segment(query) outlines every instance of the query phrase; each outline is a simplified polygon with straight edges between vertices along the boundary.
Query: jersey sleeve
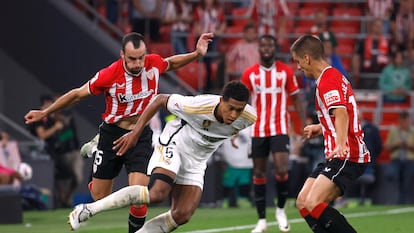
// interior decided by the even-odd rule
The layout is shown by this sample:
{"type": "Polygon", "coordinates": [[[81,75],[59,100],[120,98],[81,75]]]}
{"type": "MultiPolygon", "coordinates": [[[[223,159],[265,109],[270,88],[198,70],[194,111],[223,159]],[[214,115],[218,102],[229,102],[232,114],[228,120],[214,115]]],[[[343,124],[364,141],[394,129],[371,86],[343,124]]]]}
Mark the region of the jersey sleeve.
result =
{"type": "Polygon", "coordinates": [[[248,88],[251,93],[253,89],[253,87],[251,81],[249,77],[252,72],[252,68],[249,68],[245,70],[242,74],[241,78],[241,82],[248,88]]]}
{"type": "Polygon", "coordinates": [[[291,95],[296,93],[299,91],[299,87],[296,76],[295,76],[293,71],[288,65],[284,64],[284,69],[286,73],[287,79],[286,84],[286,88],[289,94],[291,94],[291,95]]]}
{"type": "Polygon", "coordinates": [[[159,71],[160,74],[165,72],[167,69],[169,64],[167,60],[162,58],[160,55],[156,54],[147,54],[145,60],[146,58],[146,67],[156,67],[159,71]]]}
{"type": "Polygon", "coordinates": [[[89,82],[89,92],[93,95],[98,95],[103,92],[111,86],[114,75],[118,72],[120,68],[119,64],[121,64],[121,61],[117,60],[119,61],[113,63],[109,66],[98,71],[95,75],[89,82]]]}
{"type": "Polygon", "coordinates": [[[168,100],[167,105],[167,110],[171,112],[173,114],[180,118],[183,118],[183,107],[187,101],[188,97],[187,98],[181,95],[177,94],[171,94],[168,100]]]}
{"type": "Polygon", "coordinates": [[[342,74],[338,71],[334,72],[333,73],[334,69],[330,69],[324,74],[324,78],[320,83],[318,87],[319,91],[319,94],[324,105],[328,110],[338,107],[344,107],[345,105],[345,96],[342,90],[342,74]]]}

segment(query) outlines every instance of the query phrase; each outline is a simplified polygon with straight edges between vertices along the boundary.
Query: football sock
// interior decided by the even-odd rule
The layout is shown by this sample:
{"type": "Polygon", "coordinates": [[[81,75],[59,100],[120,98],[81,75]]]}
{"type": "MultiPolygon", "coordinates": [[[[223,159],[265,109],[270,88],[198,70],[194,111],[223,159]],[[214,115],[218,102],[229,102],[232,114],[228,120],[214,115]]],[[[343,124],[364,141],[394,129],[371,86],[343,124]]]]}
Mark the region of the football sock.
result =
{"type": "Polygon", "coordinates": [[[311,229],[314,233],[329,233],[324,228],[319,225],[317,220],[311,216],[309,212],[306,208],[302,208],[301,210],[300,208],[300,214],[305,220],[311,229]]]}
{"type": "Polygon", "coordinates": [[[253,180],[255,197],[254,198],[256,204],[256,208],[258,215],[260,219],[265,219],[266,217],[266,181],[267,183],[266,178],[258,178],[254,177],[253,180]]]}
{"type": "Polygon", "coordinates": [[[167,212],[159,215],[153,218],[146,222],[142,228],[139,230],[135,232],[138,233],[145,233],[149,232],[154,233],[161,233],[170,232],[177,228],[179,226],[178,225],[172,217],[171,210],[167,212]]]}
{"type": "Polygon", "coordinates": [[[131,186],[127,186],[99,200],[92,203],[87,204],[88,209],[91,211],[92,215],[94,215],[102,211],[114,209],[123,207],[135,204],[149,204],[150,199],[148,190],[146,186],[135,185],[131,186]]]}
{"type": "Polygon", "coordinates": [[[129,229],[129,233],[134,233],[138,230],[144,225],[146,217],[147,211],[147,207],[146,205],[142,205],[138,207],[132,205],[130,208],[130,212],[128,221],[129,229]]]}
{"type": "Polygon", "coordinates": [[[356,233],[356,230],[352,227],[341,213],[340,213],[335,209],[327,204],[328,203],[323,202],[323,203],[318,204],[310,213],[311,216],[317,220],[319,225],[323,227],[326,231],[334,233],[356,233]]]}
{"type": "Polygon", "coordinates": [[[277,205],[280,208],[284,208],[288,195],[288,176],[287,174],[284,176],[275,176],[276,180],[276,189],[278,198],[277,205]]]}

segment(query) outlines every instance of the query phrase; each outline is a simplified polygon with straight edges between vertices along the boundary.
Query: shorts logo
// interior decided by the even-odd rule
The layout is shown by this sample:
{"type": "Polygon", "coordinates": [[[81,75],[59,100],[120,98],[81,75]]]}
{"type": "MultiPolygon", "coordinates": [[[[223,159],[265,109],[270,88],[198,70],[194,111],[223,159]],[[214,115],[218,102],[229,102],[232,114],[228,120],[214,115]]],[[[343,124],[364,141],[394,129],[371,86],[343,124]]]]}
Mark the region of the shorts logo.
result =
{"type": "Polygon", "coordinates": [[[334,103],[340,102],[340,98],[339,91],[337,90],[332,90],[328,92],[323,95],[324,99],[324,101],[328,107],[334,103]]]}
{"type": "Polygon", "coordinates": [[[324,172],[330,172],[331,170],[331,168],[327,167],[325,167],[324,170],[324,172]]]}

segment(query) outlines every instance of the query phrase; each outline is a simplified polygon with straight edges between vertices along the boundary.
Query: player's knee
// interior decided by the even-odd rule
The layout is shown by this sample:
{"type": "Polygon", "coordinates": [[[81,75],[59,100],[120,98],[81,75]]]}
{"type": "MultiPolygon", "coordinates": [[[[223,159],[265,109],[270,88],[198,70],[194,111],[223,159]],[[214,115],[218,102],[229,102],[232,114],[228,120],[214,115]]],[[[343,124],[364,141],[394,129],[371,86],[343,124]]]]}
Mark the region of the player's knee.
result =
{"type": "Polygon", "coordinates": [[[182,225],[188,222],[190,219],[192,215],[193,214],[189,211],[188,211],[181,209],[177,209],[172,211],[172,216],[174,220],[178,225],[182,225]]]}
{"type": "Polygon", "coordinates": [[[150,178],[150,181],[148,187],[150,194],[150,202],[153,203],[158,203],[164,201],[168,196],[171,190],[174,180],[170,177],[164,174],[158,173],[153,173],[150,178]]]}
{"type": "Polygon", "coordinates": [[[296,207],[299,209],[305,208],[305,205],[306,201],[304,196],[299,193],[298,197],[297,195],[296,203],[296,207]]]}

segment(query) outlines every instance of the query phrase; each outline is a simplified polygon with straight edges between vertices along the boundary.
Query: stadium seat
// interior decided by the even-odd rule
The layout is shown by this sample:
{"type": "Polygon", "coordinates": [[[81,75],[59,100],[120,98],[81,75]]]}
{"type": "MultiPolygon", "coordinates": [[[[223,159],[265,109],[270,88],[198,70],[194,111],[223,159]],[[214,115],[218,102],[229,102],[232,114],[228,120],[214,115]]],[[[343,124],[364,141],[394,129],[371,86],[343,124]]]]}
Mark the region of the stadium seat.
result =
{"type": "Polygon", "coordinates": [[[361,22],[361,18],[363,14],[362,10],[358,8],[334,8],[332,12],[333,19],[331,22],[331,27],[343,26],[347,26],[354,27],[357,29],[360,29],[361,22]],[[351,18],[351,17],[355,17],[356,18],[351,18]]]}
{"type": "Polygon", "coordinates": [[[161,57],[165,58],[170,56],[173,55],[172,48],[172,46],[170,42],[152,42],[150,45],[150,52],[153,53],[159,54],[161,57]]]}
{"type": "Polygon", "coordinates": [[[171,29],[172,28],[171,25],[162,25],[159,30],[160,34],[160,41],[163,42],[168,42],[172,39],[170,39],[171,29]]]}
{"type": "Polygon", "coordinates": [[[206,69],[204,63],[200,62],[193,62],[176,70],[176,73],[179,78],[186,83],[196,90],[201,90],[205,88],[206,78],[206,69]]]}
{"type": "Polygon", "coordinates": [[[247,11],[248,13],[248,8],[234,8],[232,11],[232,15],[234,18],[232,19],[233,25],[234,26],[244,27],[244,25],[246,25],[248,23],[249,19],[246,15],[247,11]]]}

